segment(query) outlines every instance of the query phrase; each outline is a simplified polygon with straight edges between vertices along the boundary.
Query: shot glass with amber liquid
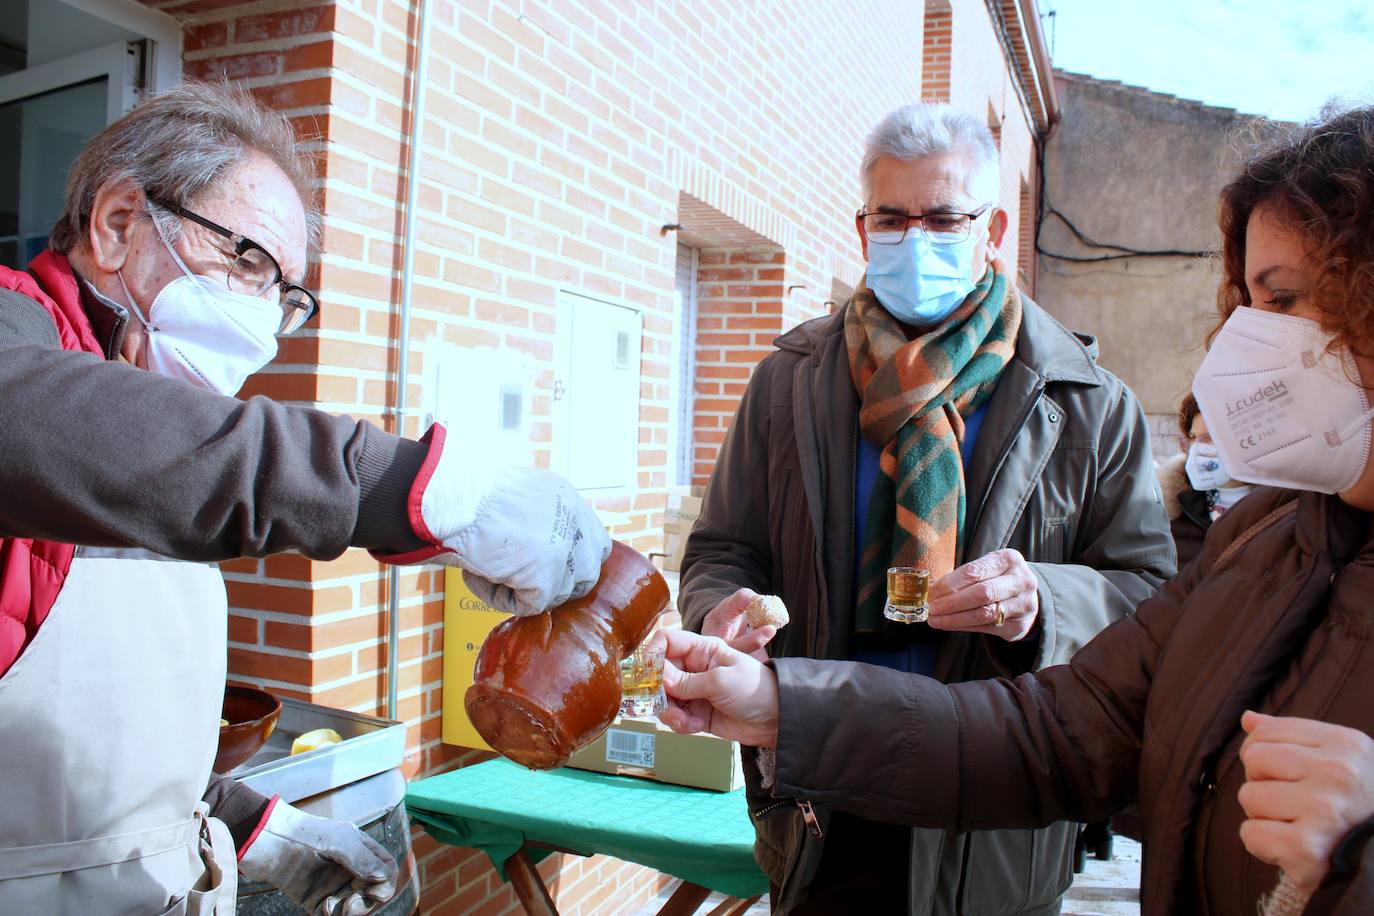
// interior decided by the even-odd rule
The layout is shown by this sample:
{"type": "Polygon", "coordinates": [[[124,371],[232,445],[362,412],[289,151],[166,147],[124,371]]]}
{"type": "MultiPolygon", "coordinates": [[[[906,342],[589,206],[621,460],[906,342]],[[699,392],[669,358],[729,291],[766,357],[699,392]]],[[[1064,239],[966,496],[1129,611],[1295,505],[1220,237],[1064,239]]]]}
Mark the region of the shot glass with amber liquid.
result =
{"type": "Polygon", "coordinates": [[[652,636],[621,661],[622,697],[620,715],[630,717],[643,717],[656,716],[668,708],[663,686],[664,667],[666,644],[660,639],[654,640],[652,636]]]}
{"type": "Polygon", "coordinates": [[[912,567],[891,567],[887,573],[887,598],[883,613],[887,619],[902,623],[922,623],[927,620],[929,613],[928,596],[930,580],[929,570],[912,567]]]}

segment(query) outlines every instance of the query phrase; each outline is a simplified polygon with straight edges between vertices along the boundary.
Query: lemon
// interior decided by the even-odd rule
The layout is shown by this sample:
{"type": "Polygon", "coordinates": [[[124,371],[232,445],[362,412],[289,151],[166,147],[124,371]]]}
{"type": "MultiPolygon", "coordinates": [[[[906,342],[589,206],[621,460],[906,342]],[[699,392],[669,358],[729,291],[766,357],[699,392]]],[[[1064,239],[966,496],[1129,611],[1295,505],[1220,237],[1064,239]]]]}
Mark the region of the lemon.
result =
{"type": "Polygon", "coordinates": [[[320,728],[302,734],[293,741],[291,749],[291,755],[303,754],[325,746],[339,743],[343,740],[337,731],[329,728],[320,728]]]}

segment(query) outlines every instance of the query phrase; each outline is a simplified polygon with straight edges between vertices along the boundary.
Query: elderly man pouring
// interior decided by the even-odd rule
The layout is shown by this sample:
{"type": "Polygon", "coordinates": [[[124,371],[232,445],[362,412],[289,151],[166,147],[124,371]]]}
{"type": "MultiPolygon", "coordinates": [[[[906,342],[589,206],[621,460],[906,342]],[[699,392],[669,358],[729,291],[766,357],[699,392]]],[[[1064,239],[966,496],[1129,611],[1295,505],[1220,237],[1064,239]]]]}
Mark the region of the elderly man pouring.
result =
{"type": "MultiPolygon", "coordinates": [[[[778,339],[748,385],[704,499],[683,564],[681,601],[687,625],[757,654],[773,630],[745,630],[740,616],[756,591],[780,594],[793,618],[767,648],[775,656],[854,660],[949,681],[1022,673],[1066,660],[1102,628],[1127,614],[1174,572],[1174,551],[1155,487],[1143,412],[1125,385],[1095,364],[1095,343],[1067,331],[1018,290],[998,256],[1009,222],[999,205],[997,147],[979,118],[945,106],[913,105],[890,113],[869,136],[860,173],[864,200],[854,222],[868,266],[865,282],[836,315],[807,323],[778,339]],[[929,623],[893,623],[884,611],[889,567],[924,567],[931,576],[929,623]]],[[[1062,823],[1037,831],[994,831],[958,836],[855,816],[804,798],[782,803],[770,796],[770,757],[750,752],[745,769],[757,834],[756,855],[772,881],[777,911],[964,914],[1058,913],[1077,825],[1062,823]]],[[[899,715],[899,709],[857,706],[848,714],[876,724],[899,715]]],[[[859,772],[882,772],[863,745],[843,749],[859,772]]],[[[902,761],[918,779],[921,759],[902,761]]]]}
{"type": "Polygon", "coordinates": [[[21,913],[232,913],[236,872],[277,886],[312,913],[360,913],[393,895],[397,868],[386,852],[351,825],[318,818],[225,779],[209,784],[226,669],[226,596],[214,561],[291,550],[326,560],[356,545],[393,564],[433,560],[463,566],[482,597],[518,613],[536,613],[590,588],[611,545],[604,529],[566,481],[545,471],[480,466],[473,456],[445,450],[442,426],[411,442],[344,417],[231,396],[320,305],[301,284],[314,221],[309,169],[286,122],[230,88],[186,84],[146,103],[93,139],[72,168],[62,217],[28,272],[0,271],[0,649],[0,911],[21,913]]]}

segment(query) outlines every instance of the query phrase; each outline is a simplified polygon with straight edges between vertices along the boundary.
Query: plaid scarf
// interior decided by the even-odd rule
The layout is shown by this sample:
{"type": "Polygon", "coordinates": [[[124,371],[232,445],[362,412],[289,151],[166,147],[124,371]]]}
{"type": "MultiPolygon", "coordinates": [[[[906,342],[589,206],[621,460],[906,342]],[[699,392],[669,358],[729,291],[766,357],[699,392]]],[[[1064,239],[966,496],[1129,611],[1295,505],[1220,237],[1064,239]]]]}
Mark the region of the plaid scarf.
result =
{"type": "Polygon", "coordinates": [[[966,487],[960,448],[964,433],[964,419],[990,398],[1001,372],[1012,357],[1022,315],[1021,301],[1000,265],[993,265],[956,311],[941,324],[912,339],[863,284],[856,291],[844,322],[852,378],[861,398],[859,421],[863,437],[883,448],[863,534],[855,628],[860,633],[883,629],[887,568],[895,565],[929,568],[932,582],[954,569],[963,552],[966,487]]]}

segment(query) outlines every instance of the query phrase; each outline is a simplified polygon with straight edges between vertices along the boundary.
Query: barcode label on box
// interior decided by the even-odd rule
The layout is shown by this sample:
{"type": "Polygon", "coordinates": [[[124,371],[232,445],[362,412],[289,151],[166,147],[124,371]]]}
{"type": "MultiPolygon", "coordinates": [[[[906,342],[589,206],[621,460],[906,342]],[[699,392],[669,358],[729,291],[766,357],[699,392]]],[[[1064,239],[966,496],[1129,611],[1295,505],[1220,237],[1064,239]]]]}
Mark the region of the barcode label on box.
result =
{"type": "Polygon", "coordinates": [[[606,755],[607,762],[632,765],[652,768],[655,764],[655,735],[619,729],[610,729],[607,734],[606,755]]]}

